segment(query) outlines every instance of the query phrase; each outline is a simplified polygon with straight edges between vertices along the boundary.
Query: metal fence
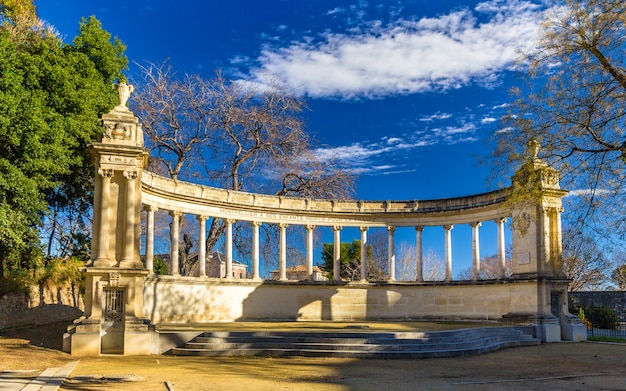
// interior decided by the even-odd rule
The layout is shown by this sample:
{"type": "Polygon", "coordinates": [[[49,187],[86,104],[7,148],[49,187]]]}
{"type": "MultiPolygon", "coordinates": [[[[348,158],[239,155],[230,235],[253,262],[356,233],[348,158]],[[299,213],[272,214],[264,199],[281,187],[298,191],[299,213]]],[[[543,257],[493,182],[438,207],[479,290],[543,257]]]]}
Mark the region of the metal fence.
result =
{"type": "Polygon", "coordinates": [[[588,337],[609,337],[622,338],[626,339],[626,310],[615,310],[616,314],[618,318],[618,322],[616,323],[616,327],[612,329],[603,329],[594,327],[588,328],[588,337]]]}

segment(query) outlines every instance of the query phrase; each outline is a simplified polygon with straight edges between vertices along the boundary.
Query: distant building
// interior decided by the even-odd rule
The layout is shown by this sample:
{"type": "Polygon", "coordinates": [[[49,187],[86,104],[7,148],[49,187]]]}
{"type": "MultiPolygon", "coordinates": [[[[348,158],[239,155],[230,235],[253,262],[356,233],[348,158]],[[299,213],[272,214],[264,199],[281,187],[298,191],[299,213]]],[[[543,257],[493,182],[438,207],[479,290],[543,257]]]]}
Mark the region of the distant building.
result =
{"type": "MultiPolygon", "coordinates": [[[[206,267],[206,275],[209,277],[226,278],[226,256],[219,252],[215,251],[207,254],[206,267]]],[[[247,265],[240,263],[233,259],[232,264],[233,278],[238,279],[243,279],[247,278],[247,265]]]]}
{"type": "MultiPolygon", "coordinates": [[[[307,274],[306,265],[302,264],[300,265],[294,266],[286,269],[286,278],[289,280],[307,280],[307,274]]],[[[328,279],[324,274],[324,272],[318,267],[314,265],[313,270],[312,281],[327,281],[328,279]]],[[[280,277],[280,270],[275,270],[271,272],[271,280],[278,280],[280,277]]]]}

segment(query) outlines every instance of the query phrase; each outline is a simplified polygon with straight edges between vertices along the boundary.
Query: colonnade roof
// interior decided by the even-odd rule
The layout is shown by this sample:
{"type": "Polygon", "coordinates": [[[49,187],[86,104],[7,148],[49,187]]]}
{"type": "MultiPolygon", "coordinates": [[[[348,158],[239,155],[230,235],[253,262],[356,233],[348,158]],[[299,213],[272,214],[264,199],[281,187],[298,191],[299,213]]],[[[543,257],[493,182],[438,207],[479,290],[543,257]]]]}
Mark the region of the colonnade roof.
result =
{"type": "Polygon", "coordinates": [[[237,220],[323,226],[364,226],[373,227],[396,226],[436,226],[484,221],[510,216],[506,201],[510,188],[474,195],[447,199],[398,201],[329,200],[268,195],[228,190],[171,179],[143,170],[142,179],[142,204],[166,210],[211,217],[227,218],[237,220]]]}

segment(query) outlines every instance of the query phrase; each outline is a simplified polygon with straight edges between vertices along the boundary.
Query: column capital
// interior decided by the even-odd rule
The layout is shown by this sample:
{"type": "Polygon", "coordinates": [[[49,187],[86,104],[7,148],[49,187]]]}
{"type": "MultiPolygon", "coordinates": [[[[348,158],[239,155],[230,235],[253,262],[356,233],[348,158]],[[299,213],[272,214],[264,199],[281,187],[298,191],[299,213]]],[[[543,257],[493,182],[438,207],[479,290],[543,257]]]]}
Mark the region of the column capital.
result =
{"type": "Polygon", "coordinates": [[[250,221],[250,224],[254,227],[258,227],[262,225],[262,222],[260,221],[250,221]]]}
{"type": "Polygon", "coordinates": [[[98,175],[99,175],[105,178],[111,178],[114,174],[114,170],[112,169],[104,169],[100,168],[99,170],[98,168],[98,175]]]}
{"type": "Polygon", "coordinates": [[[200,222],[202,222],[208,220],[209,217],[205,215],[196,215],[196,219],[200,222]]]}
{"type": "Polygon", "coordinates": [[[316,227],[316,225],[308,224],[304,227],[309,231],[314,230],[316,227]]]}
{"type": "Polygon", "coordinates": [[[176,211],[173,210],[169,211],[170,216],[175,217],[173,216],[180,217],[184,214],[180,211],[176,211]]]}
{"type": "Polygon", "coordinates": [[[361,232],[365,232],[369,230],[369,227],[367,226],[360,226],[359,229],[361,232]]]}
{"type": "Polygon", "coordinates": [[[453,229],[454,225],[450,224],[446,224],[448,225],[443,225],[444,230],[449,231],[453,229]]]}
{"type": "Polygon", "coordinates": [[[393,233],[396,229],[396,226],[388,226],[386,227],[387,231],[388,231],[393,233]]]}
{"type": "Polygon", "coordinates": [[[482,222],[478,221],[474,222],[469,223],[472,228],[476,228],[481,226],[482,224],[482,222]]]}
{"type": "Polygon", "coordinates": [[[227,219],[223,219],[224,223],[231,225],[235,223],[236,223],[237,220],[230,218],[225,218],[227,219]]]}
{"type": "Polygon", "coordinates": [[[150,212],[157,212],[159,210],[158,207],[157,207],[153,205],[145,205],[144,203],[143,208],[144,210],[150,212]]]}
{"type": "Polygon", "coordinates": [[[332,230],[335,231],[340,231],[342,228],[342,226],[336,225],[332,227],[332,230]]]}
{"type": "Polygon", "coordinates": [[[281,229],[286,228],[290,225],[286,223],[278,223],[278,225],[281,229]]]}
{"type": "Polygon", "coordinates": [[[424,230],[424,226],[416,226],[414,227],[416,231],[421,232],[424,230]]]}
{"type": "Polygon", "coordinates": [[[126,179],[132,181],[138,178],[138,172],[135,170],[127,170],[123,171],[123,174],[126,179]]]}
{"type": "Polygon", "coordinates": [[[506,217],[501,217],[494,219],[494,222],[498,224],[502,224],[505,223],[508,218],[506,217]]]}

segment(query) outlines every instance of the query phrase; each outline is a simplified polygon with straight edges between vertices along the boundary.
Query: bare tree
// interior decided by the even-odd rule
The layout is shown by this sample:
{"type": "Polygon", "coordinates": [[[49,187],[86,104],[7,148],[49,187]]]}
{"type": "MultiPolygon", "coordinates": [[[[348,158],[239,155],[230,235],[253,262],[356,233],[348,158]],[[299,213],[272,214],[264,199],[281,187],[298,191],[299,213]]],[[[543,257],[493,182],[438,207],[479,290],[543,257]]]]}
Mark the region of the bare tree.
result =
{"type": "Polygon", "coordinates": [[[423,281],[443,281],[445,277],[445,269],[444,262],[440,255],[436,253],[433,249],[429,248],[427,252],[423,256],[423,281]]]}
{"type": "Polygon", "coordinates": [[[599,249],[594,239],[578,231],[568,230],[563,233],[563,269],[567,277],[573,280],[568,287],[570,291],[577,291],[596,290],[605,286],[609,278],[605,273],[610,267],[610,263],[599,249]]]}
{"type": "Polygon", "coordinates": [[[406,242],[400,242],[396,249],[396,279],[403,281],[416,281],[416,249],[414,245],[410,245],[406,242]]]}
{"type": "Polygon", "coordinates": [[[501,172],[502,167],[512,167],[511,162],[519,162],[523,155],[520,149],[531,139],[537,139],[542,146],[541,158],[561,172],[563,188],[575,190],[567,200],[567,216],[571,224],[576,224],[579,230],[586,230],[600,238],[611,238],[617,243],[626,236],[626,220],[622,218],[626,198],[625,185],[626,142],[624,138],[626,111],[626,33],[626,3],[622,0],[562,0],[549,10],[536,47],[524,54],[522,62],[529,65],[529,86],[525,89],[514,89],[518,99],[513,106],[505,128],[496,135],[498,142],[496,171],[501,172]]]}
{"type": "MultiPolygon", "coordinates": [[[[480,267],[479,279],[498,279],[501,277],[500,264],[500,260],[497,255],[492,255],[481,258],[480,267]]],[[[473,280],[473,267],[468,267],[468,268],[461,270],[458,274],[457,278],[461,280],[473,280]]],[[[504,273],[505,277],[510,277],[512,274],[511,256],[507,256],[505,259],[505,268],[504,273]]]]}
{"type": "Polygon", "coordinates": [[[387,269],[388,265],[388,236],[387,232],[379,229],[368,232],[368,244],[372,246],[372,252],[368,259],[368,279],[378,281],[386,280],[388,277],[387,269]]]}
{"type": "MultiPolygon", "coordinates": [[[[169,66],[165,64],[160,66],[150,65],[143,68],[143,80],[138,83],[138,93],[132,102],[133,108],[144,124],[147,146],[158,165],[166,167],[167,174],[174,179],[191,178],[203,184],[239,191],[250,191],[280,195],[342,199],[350,197],[353,191],[354,177],[347,171],[329,161],[322,160],[312,153],[312,140],[305,131],[299,115],[305,107],[304,101],[279,84],[258,88],[248,83],[226,80],[221,71],[212,79],[205,79],[197,75],[187,75],[180,81],[169,66]]],[[[226,229],[221,219],[212,219],[206,241],[207,252],[213,248],[226,229]]],[[[243,251],[247,248],[237,235],[247,231],[235,229],[234,241],[238,249],[243,251]]],[[[276,232],[271,228],[266,230],[266,243],[272,243],[276,232]]]]}

